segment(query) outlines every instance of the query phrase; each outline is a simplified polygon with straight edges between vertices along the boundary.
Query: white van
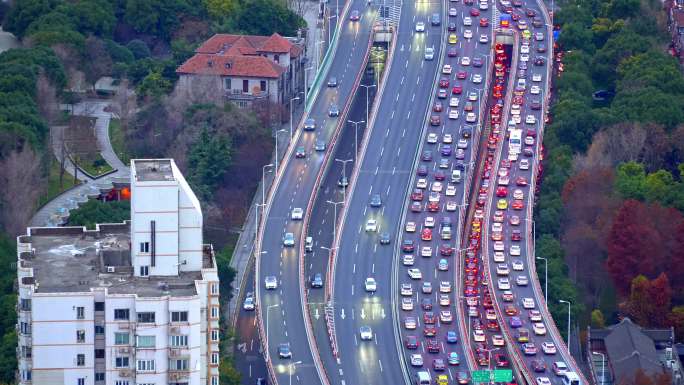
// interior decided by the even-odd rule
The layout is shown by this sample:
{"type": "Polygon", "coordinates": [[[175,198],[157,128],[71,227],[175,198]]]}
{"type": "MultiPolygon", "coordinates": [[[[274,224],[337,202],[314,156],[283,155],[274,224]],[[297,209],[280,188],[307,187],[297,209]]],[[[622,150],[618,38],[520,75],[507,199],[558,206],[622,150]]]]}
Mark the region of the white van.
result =
{"type": "Polygon", "coordinates": [[[431,377],[429,372],[425,371],[420,371],[416,373],[416,380],[415,384],[418,385],[431,385],[431,377]]]}
{"type": "Polygon", "coordinates": [[[451,178],[451,182],[454,183],[460,183],[461,181],[462,173],[461,175],[461,170],[452,170],[451,178]]]}
{"type": "Polygon", "coordinates": [[[312,237],[308,236],[305,239],[305,251],[308,252],[312,252],[313,250],[313,241],[312,237]]]}
{"type": "Polygon", "coordinates": [[[576,372],[565,372],[562,378],[563,385],[581,385],[581,382],[579,377],[576,372]]]}

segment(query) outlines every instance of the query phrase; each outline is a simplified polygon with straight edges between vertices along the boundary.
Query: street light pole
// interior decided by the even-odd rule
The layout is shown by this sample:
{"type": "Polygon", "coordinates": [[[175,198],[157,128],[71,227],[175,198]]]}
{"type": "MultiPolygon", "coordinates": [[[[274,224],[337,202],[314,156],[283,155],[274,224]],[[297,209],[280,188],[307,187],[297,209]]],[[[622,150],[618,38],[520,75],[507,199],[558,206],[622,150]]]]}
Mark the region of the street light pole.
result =
{"type": "Polygon", "coordinates": [[[263,204],[255,203],[255,243],[258,237],[259,221],[259,207],[263,207],[267,205],[263,204]]]}
{"type": "Polygon", "coordinates": [[[301,361],[298,361],[291,363],[288,365],[289,381],[289,385],[293,384],[292,383],[291,381],[292,375],[292,369],[297,365],[301,364],[303,362],[301,361]]]}
{"type": "Polygon", "coordinates": [[[270,357],[270,354],[268,349],[269,331],[269,326],[268,328],[269,322],[269,313],[271,308],[279,307],[279,304],[272,304],[274,305],[269,305],[267,306],[266,319],[266,344],[265,342],[266,348],[266,360],[268,361],[270,357]]]}
{"type": "Polygon", "coordinates": [[[570,327],[571,321],[571,302],[569,301],[563,300],[559,300],[559,303],[566,303],[568,306],[567,335],[567,347],[569,351],[570,349],[570,337],[571,325],[570,327]]]}
{"type": "Polygon", "coordinates": [[[547,308],[548,306],[548,259],[544,257],[535,256],[537,260],[544,260],[545,264],[545,289],[544,293],[545,295],[545,301],[547,308]]]}
{"type": "Polygon", "coordinates": [[[353,159],[342,160],[340,159],[335,159],[335,161],[340,162],[343,164],[343,182],[347,184],[342,186],[343,190],[343,201],[346,201],[346,188],[349,182],[348,181],[346,177],[346,164],[349,162],[353,161],[353,159]]]}
{"type": "Polygon", "coordinates": [[[357,122],[356,121],[348,120],[348,122],[354,124],[355,128],[355,140],[354,155],[354,159],[356,159],[358,152],[358,124],[364,123],[367,122],[362,120],[357,122]]]}
{"type": "MultiPolygon", "coordinates": [[[[299,96],[290,99],[290,137],[294,136],[293,135],[293,107],[292,102],[296,100],[300,100],[299,96]]],[[[305,85],[305,90],[306,88],[306,83],[305,85]]]]}
{"type": "Polygon", "coordinates": [[[369,120],[369,88],[375,88],[376,86],[375,84],[369,85],[360,84],[359,86],[364,87],[366,90],[366,122],[370,121],[369,120]]]}
{"type": "Polygon", "coordinates": [[[304,78],[305,83],[304,96],[304,102],[306,103],[308,99],[308,83],[307,72],[315,67],[311,66],[310,67],[306,67],[304,71],[304,78]]]}
{"type": "Polygon", "coordinates": [[[602,358],[602,365],[601,374],[602,372],[601,379],[601,385],[605,385],[605,354],[600,352],[593,352],[592,350],[592,354],[596,355],[600,355],[602,358]]]}
{"type": "Polygon", "coordinates": [[[333,242],[336,236],[336,231],[337,213],[337,205],[339,204],[343,204],[344,202],[344,200],[339,202],[335,202],[330,200],[327,200],[326,202],[333,205],[334,209],[334,213],[333,232],[333,242]]]}
{"type": "Polygon", "coordinates": [[[262,166],[262,201],[261,206],[265,205],[265,188],[266,190],[265,183],[265,172],[266,168],[274,166],[274,164],[272,163],[270,164],[269,164],[262,166]]]}
{"type": "Polygon", "coordinates": [[[276,131],[275,146],[275,153],[276,151],[275,158],[275,171],[277,175],[278,170],[279,170],[278,166],[279,162],[278,143],[278,134],[282,132],[287,132],[287,130],[283,129],[281,129],[276,131]]]}

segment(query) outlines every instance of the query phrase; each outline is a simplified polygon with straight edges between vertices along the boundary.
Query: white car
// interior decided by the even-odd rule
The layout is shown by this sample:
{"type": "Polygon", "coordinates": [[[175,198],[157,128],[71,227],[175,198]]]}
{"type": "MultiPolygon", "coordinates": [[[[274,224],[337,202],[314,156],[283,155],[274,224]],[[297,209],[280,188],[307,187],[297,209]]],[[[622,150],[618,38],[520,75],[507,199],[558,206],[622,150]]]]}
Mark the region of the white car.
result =
{"type": "MultiPolygon", "coordinates": [[[[449,107],[458,107],[460,101],[458,97],[452,97],[450,98],[449,107]]],[[[446,137],[448,135],[451,139],[451,134],[445,134],[444,136],[446,137]]],[[[443,142],[446,143],[448,142],[443,142]]],[[[450,141],[449,143],[451,143],[450,141]]]]}
{"type": "Polygon", "coordinates": [[[276,277],[274,276],[269,276],[265,277],[265,288],[268,290],[272,290],[277,289],[278,285],[278,282],[276,277]]]}
{"type": "Polygon", "coordinates": [[[485,1],[481,1],[479,4],[479,9],[482,10],[487,10],[488,8],[488,3],[485,1]]]}
{"type": "Polygon", "coordinates": [[[430,192],[429,197],[429,202],[434,202],[439,203],[439,202],[441,198],[440,193],[436,192],[430,192]]]}
{"type": "Polygon", "coordinates": [[[521,123],[521,119],[520,115],[512,115],[510,120],[516,124],[520,124],[521,123]]]}
{"type": "Polygon", "coordinates": [[[472,26],[472,18],[470,17],[465,17],[463,20],[463,25],[466,26],[472,26]]]}
{"type": "Polygon", "coordinates": [[[441,192],[443,188],[442,182],[436,181],[431,185],[431,191],[436,192],[441,192]]]}
{"type": "Polygon", "coordinates": [[[368,292],[375,292],[377,289],[377,284],[376,280],[372,277],[367,277],[364,284],[365,286],[365,291],[368,292]]]}
{"type": "Polygon", "coordinates": [[[415,26],[415,31],[418,32],[424,32],[425,30],[425,23],[421,21],[418,21],[415,26]]]}
{"type": "Polygon", "coordinates": [[[438,135],[435,133],[429,133],[427,137],[427,143],[432,144],[433,144],[437,143],[438,139],[438,135]]]}
{"type": "Polygon", "coordinates": [[[529,61],[529,55],[527,54],[521,54],[520,57],[520,61],[525,62],[529,61]]]}
{"type": "Polygon", "coordinates": [[[501,290],[509,290],[511,289],[510,282],[508,278],[499,278],[497,281],[498,289],[501,290]]]}
{"type": "Polygon", "coordinates": [[[542,80],[542,75],[540,74],[533,74],[532,79],[533,82],[541,82],[542,80]]]}
{"type": "Polygon", "coordinates": [[[412,354],[410,357],[410,362],[412,366],[420,367],[423,366],[423,359],[421,354],[412,354]]]}
{"type": "Polygon", "coordinates": [[[445,192],[446,196],[455,196],[456,192],[456,186],[454,185],[448,184],[445,192]]]}
{"type": "Polygon", "coordinates": [[[504,263],[505,264],[498,264],[496,268],[496,274],[500,276],[508,276],[510,272],[508,265],[504,263]]]}
{"type": "Polygon", "coordinates": [[[480,315],[478,307],[474,306],[469,306],[468,309],[468,316],[471,317],[479,317],[480,315]]]}
{"type": "Polygon", "coordinates": [[[406,232],[411,232],[411,233],[416,231],[416,223],[411,221],[407,221],[409,222],[406,222],[405,229],[406,232]]]}
{"type": "Polygon", "coordinates": [[[291,214],[291,219],[294,220],[302,220],[303,216],[303,209],[298,207],[294,208],[293,207],[291,214]]]}
{"type": "Polygon", "coordinates": [[[512,106],[511,104],[511,109],[510,113],[513,115],[520,115],[521,113],[521,109],[520,111],[521,106],[517,104],[513,104],[512,106]]]}
{"type": "Polygon", "coordinates": [[[365,341],[369,341],[373,339],[373,334],[372,330],[370,326],[361,326],[360,329],[360,336],[361,340],[365,341]]]}
{"type": "Polygon", "coordinates": [[[528,314],[530,321],[535,322],[541,322],[542,320],[542,316],[540,311],[538,310],[530,310],[528,313],[528,314]]]}
{"type": "Polygon", "coordinates": [[[453,108],[452,107],[449,111],[448,116],[449,119],[455,120],[459,118],[459,112],[457,109],[453,108]]]}
{"type": "Polygon", "coordinates": [[[516,199],[524,199],[524,191],[523,193],[522,189],[515,189],[513,192],[513,198],[516,199]]]}
{"type": "Polygon", "coordinates": [[[422,274],[419,268],[412,268],[407,270],[408,274],[411,279],[418,280],[422,279],[422,274]]]}
{"type": "Polygon", "coordinates": [[[424,257],[431,257],[433,253],[432,252],[432,247],[428,246],[423,246],[421,249],[421,256],[424,257]]]}
{"type": "Polygon", "coordinates": [[[419,189],[426,189],[427,187],[427,180],[424,178],[420,178],[417,180],[416,187],[419,189]]]}
{"type": "Polygon", "coordinates": [[[515,271],[522,271],[524,270],[524,266],[523,262],[518,260],[514,260],[512,263],[512,269],[515,271]]]}
{"type": "Polygon", "coordinates": [[[474,74],[472,78],[472,82],[475,84],[479,84],[482,83],[482,76],[479,74],[474,74]]]}
{"type": "Polygon", "coordinates": [[[292,247],[295,245],[295,241],[294,234],[290,232],[285,233],[285,234],[283,238],[283,245],[287,247],[292,247]]]}
{"type": "Polygon", "coordinates": [[[439,302],[440,306],[450,306],[451,300],[450,301],[450,296],[446,294],[440,294],[439,297],[439,302]]]}
{"type": "Polygon", "coordinates": [[[401,285],[400,294],[403,296],[411,296],[413,295],[413,291],[412,286],[413,285],[404,283],[404,284],[401,285]]]}
{"type": "Polygon", "coordinates": [[[370,232],[376,232],[378,231],[378,227],[377,220],[373,219],[368,219],[365,227],[365,231],[370,232]]]}
{"type": "Polygon", "coordinates": [[[415,259],[413,255],[407,254],[403,256],[402,262],[404,266],[413,266],[415,262],[415,259]]]}
{"type": "Polygon", "coordinates": [[[492,338],[492,345],[495,346],[505,346],[505,341],[502,335],[493,335],[492,338]]]}
{"type": "Polygon", "coordinates": [[[440,293],[450,293],[451,291],[451,283],[448,281],[441,281],[440,284],[439,289],[440,293]]]}
{"type": "Polygon", "coordinates": [[[534,309],[535,307],[534,299],[530,297],[525,297],[524,299],[523,297],[522,304],[524,309],[534,309]]]}
{"type": "Polygon", "coordinates": [[[529,168],[530,164],[528,159],[522,159],[521,161],[520,159],[519,166],[520,170],[529,170],[529,168]]]}
{"type": "Polygon", "coordinates": [[[535,138],[531,136],[526,136],[524,141],[526,146],[533,146],[535,143],[535,138]]]}
{"type": "Polygon", "coordinates": [[[414,307],[412,298],[402,298],[401,305],[402,310],[407,311],[412,311],[414,307]]]}
{"type": "Polygon", "coordinates": [[[534,323],[533,324],[533,330],[536,336],[537,335],[546,335],[547,332],[545,326],[542,322],[536,322],[534,323]]]}
{"type": "Polygon", "coordinates": [[[541,344],[542,350],[545,354],[551,355],[556,354],[557,350],[554,343],[550,341],[546,341],[541,344]]]}
{"type": "Polygon", "coordinates": [[[468,142],[467,140],[462,138],[463,139],[459,139],[457,143],[457,148],[460,149],[467,149],[468,147],[468,142]]]}
{"type": "Polygon", "coordinates": [[[461,65],[465,66],[469,66],[471,63],[471,59],[467,56],[463,56],[461,59],[461,65]]]}
{"type": "Polygon", "coordinates": [[[435,224],[435,220],[434,217],[430,216],[427,216],[424,220],[424,227],[433,228],[434,228],[435,224]]]}
{"type": "Polygon", "coordinates": [[[522,45],[521,48],[520,52],[523,54],[529,54],[530,50],[530,49],[529,45],[522,45]]]}
{"type": "Polygon", "coordinates": [[[466,114],[466,122],[471,123],[475,123],[477,120],[477,116],[475,113],[471,112],[470,112],[466,114]]]}
{"type": "Polygon", "coordinates": [[[535,95],[539,94],[541,90],[539,86],[534,85],[534,86],[531,87],[530,92],[531,94],[535,95]]]}
{"type": "Polygon", "coordinates": [[[511,256],[520,256],[521,252],[520,246],[518,245],[511,245],[509,252],[511,256]]]}
{"type": "Polygon", "coordinates": [[[465,39],[469,39],[472,38],[473,34],[472,35],[472,30],[468,29],[464,30],[464,37],[465,39]]]}
{"type": "Polygon", "coordinates": [[[525,119],[525,123],[528,124],[534,124],[536,123],[536,119],[534,115],[527,115],[525,119]]]}
{"type": "Polygon", "coordinates": [[[520,275],[516,277],[516,284],[519,286],[527,286],[529,282],[528,277],[523,275],[520,275]]]}
{"type": "Polygon", "coordinates": [[[495,251],[493,256],[494,262],[498,263],[502,263],[505,262],[505,255],[503,252],[497,251],[495,251]]]}
{"type": "Polygon", "coordinates": [[[473,340],[476,342],[485,342],[486,338],[486,336],[483,330],[474,330],[473,333],[473,340]]]}
{"type": "Polygon", "coordinates": [[[503,230],[503,224],[500,222],[494,222],[493,224],[492,222],[491,231],[494,232],[502,232],[503,230]]]}
{"type": "Polygon", "coordinates": [[[503,251],[505,248],[504,242],[500,241],[495,241],[493,245],[493,249],[496,251],[503,251]]]}
{"type": "Polygon", "coordinates": [[[487,44],[489,40],[487,35],[485,34],[481,34],[479,40],[479,42],[483,44],[487,44]]]}
{"type": "Polygon", "coordinates": [[[447,212],[451,212],[456,211],[456,210],[458,206],[456,202],[454,201],[447,201],[446,206],[445,208],[447,212]]]}
{"type": "Polygon", "coordinates": [[[468,100],[471,101],[477,101],[478,97],[478,94],[475,92],[470,92],[468,95],[468,100]]]}
{"type": "Polygon", "coordinates": [[[551,385],[551,382],[548,377],[542,376],[544,377],[537,377],[536,380],[536,384],[539,385],[551,385]]]}
{"type": "Polygon", "coordinates": [[[445,64],[442,68],[442,73],[445,74],[451,74],[452,72],[452,66],[449,64],[445,64]]]}

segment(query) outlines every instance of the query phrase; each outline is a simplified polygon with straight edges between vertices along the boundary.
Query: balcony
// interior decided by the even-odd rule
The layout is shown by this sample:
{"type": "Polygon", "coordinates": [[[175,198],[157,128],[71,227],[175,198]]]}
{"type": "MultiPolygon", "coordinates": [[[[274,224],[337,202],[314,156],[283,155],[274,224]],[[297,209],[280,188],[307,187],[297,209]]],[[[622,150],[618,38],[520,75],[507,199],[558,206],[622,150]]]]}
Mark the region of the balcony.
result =
{"type": "Polygon", "coordinates": [[[253,92],[244,92],[240,90],[233,89],[225,92],[225,96],[228,100],[245,101],[252,101],[257,100],[264,99],[268,97],[268,93],[264,91],[253,92]]]}

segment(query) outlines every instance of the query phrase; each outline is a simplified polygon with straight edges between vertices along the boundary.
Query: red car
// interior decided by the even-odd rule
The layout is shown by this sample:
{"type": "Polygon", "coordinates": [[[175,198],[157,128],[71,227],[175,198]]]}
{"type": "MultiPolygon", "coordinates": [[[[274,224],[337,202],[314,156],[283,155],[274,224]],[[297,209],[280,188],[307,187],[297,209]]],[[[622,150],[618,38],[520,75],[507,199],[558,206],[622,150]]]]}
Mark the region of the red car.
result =
{"type": "Polygon", "coordinates": [[[509,362],[505,356],[502,354],[498,353],[494,355],[494,360],[497,367],[507,367],[509,366],[509,362]]]}
{"type": "Polygon", "coordinates": [[[438,212],[439,210],[439,204],[436,202],[429,202],[427,206],[427,210],[430,212],[438,212]]]}
{"type": "Polygon", "coordinates": [[[412,202],[411,207],[411,211],[417,213],[422,211],[422,206],[420,202],[412,202]]]}
{"type": "Polygon", "coordinates": [[[457,78],[460,79],[466,79],[467,75],[468,74],[464,71],[459,71],[457,74],[457,78]]]}
{"type": "Polygon", "coordinates": [[[513,21],[517,21],[521,19],[521,15],[513,12],[512,14],[511,12],[511,18],[513,21]]]}
{"type": "Polygon", "coordinates": [[[472,286],[465,286],[464,291],[464,295],[467,296],[477,296],[478,294],[478,290],[476,287],[472,286]]]}
{"type": "Polygon", "coordinates": [[[427,344],[427,351],[430,353],[439,353],[441,349],[441,347],[439,343],[435,340],[428,340],[426,346],[427,344]]]}
{"type": "Polygon", "coordinates": [[[517,199],[513,201],[511,205],[512,209],[517,210],[521,210],[524,208],[524,204],[522,200],[519,200],[517,199]]]}
{"type": "Polygon", "coordinates": [[[422,190],[420,189],[416,189],[412,192],[411,197],[411,199],[414,201],[422,201],[424,198],[424,194],[422,190]]]}
{"type": "Polygon", "coordinates": [[[408,350],[409,349],[413,350],[418,348],[418,340],[416,336],[410,335],[406,337],[405,342],[405,346],[408,350]]]}
{"type": "Polygon", "coordinates": [[[500,330],[500,327],[497,321],[495,320],[488,320],[487,323],[487,328],[490,332],[491,331],[495,332],[500,330]]]}
{"type": "Polygon", "coordinates": [[[441,120],[440,116],[434,115],[430,117],[430,124],[433,126],[438,126],[441,124],[441,120]]]}
{"type": "Polygon", "coordinates": [[[432,239],[432,230],[428,228],[426,228],[422,230],[421,235],[421,239],[424,241],[431,241],[432,239]]]}
{"type": "Polygon", "coordinates": [[[528,183],[526,178],[522,176],[516,178],[516,185],[519,186],[527,186],[528,183]]]}
{"type": "Polygon", "coordinates": [[[486,18],[481,18],[479,22],[480,26],[483,27],[487,27],[489,24],[489,20],[486,18]]]}
{"type": "Polygon", "coordinates": [[[474,17],[476,17],[480,15],[480,11],[479,10],[475,8],[471,8],[470,11],[470,15],[474,17]]]}
{"type": "Polygon", "coordinates": [[[462,89],[463,90],[461,85],[457,85],[452,88],[452,94],[456,94],[458,95],[462,93],[462,89]]]}
{"type": "Polygon", "coordinates": [[[440,255],[443,256],[449,256],[453,255],[454,249],[448,245],[441,245],[440,248],[440,255]]]}
{"type": "Polygon", "coordinates": [[[436,112],[442,112],[443,108],[442,102],[436,101],[433,107],[433,111],[436,112]]]}
{"type": "Polygon", "coordinates": [[[511,234],[511,240],[514,241],[520,241],[521,239],[521,231],[519,230],[513,230],[511,234]]]}
{"type": "Polygon", "coordinates": [[[423,331],[425,337],[435,337],[437,333],[437,330],[435,326],[433,325],[428,325],[426,326],[425,326],[423,331]]]}
{"type": "Polygon", "coordinates": [[[423,315],[423,320],[424,324],[428,325],[432,325],[436,324],[436,317],[434,313],[432,312],[425,312],[423,315]]]}
{"type": "Polygon", "coordinates": [[[434,174],[434,179],[437,181],[444,181],[446,177],[446,175],[443,171],[439,170],[434,174]]]}
{"type": "Polygon", "coordinates": [[[497,187],[496,192],[496,196],[499,197],[506,197],[508,193],[508,189],[504,186],[499,186],[501,187],[497,187]]]}
{"type": "Polygon", "coordinates": [[[448,88],[449,86],[449,80],[445,78],[441,78],[439,82],[439,87],[442,88],[448,88]]]}

